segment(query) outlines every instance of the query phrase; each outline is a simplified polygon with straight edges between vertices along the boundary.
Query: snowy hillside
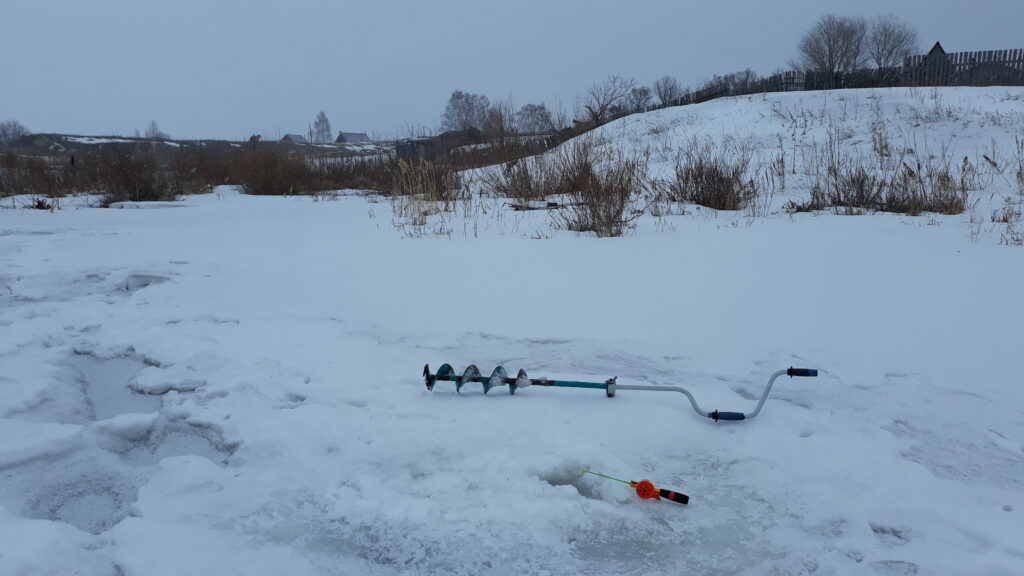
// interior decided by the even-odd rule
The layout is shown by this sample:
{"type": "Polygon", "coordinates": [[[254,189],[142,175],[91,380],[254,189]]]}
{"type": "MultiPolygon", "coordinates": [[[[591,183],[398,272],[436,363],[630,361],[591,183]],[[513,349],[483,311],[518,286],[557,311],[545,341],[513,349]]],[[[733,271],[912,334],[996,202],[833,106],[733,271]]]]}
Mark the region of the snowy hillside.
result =
{"type": "Polygon", "coordinates": [[[1015,142],[1024,125],[1024,89],[940,89],[787,94],[723,100],[623,118],[592,135],[600,147],[645,154],[652,178],[670,174],[678,151],[696,136],[740,141],[764,167],[782,151],[789,177],[757,211],[719,212],[687,206],[641,217],[623,238],[596,238],[553,229],[547,211],[511,212],[500,198],[474,198],[424,212],[425,203],[345,193],[315,197],[251,197],[226,186],[176,203],[91,208],[84,198],[66,199],[56,212],[17,209],[10,198],[0,210],[0,557],[0,574],[550,574],[1020,574],[1024,565],[1024,369],[1020,359],[1024,249],[1000,243],[1007,227],[991,217],[1015,193],[1015,142]],[[785,213],[783,203],[810,194],[805,162],[832,133],[848,154],[874,158],[873,137],[884,130],[891,147],[976,165],[970,209],[959,215],[785,213]],[[792,366],[817,368],[818,378],[780,378],[757,419],[724,423],[698,417],[682,394],[529,387],[510,396],[504,387],[483,395],[480,384],[423,386],[422,368],[449,362],[459,372],[473,362],[487,375],[497,364],[538,377],[686,387],[707,409],[750,412],[772,372],[792,366]],[[580,467],[687,493],[689,505],[640,499],[625,485],[581,473],[580,467]]]}

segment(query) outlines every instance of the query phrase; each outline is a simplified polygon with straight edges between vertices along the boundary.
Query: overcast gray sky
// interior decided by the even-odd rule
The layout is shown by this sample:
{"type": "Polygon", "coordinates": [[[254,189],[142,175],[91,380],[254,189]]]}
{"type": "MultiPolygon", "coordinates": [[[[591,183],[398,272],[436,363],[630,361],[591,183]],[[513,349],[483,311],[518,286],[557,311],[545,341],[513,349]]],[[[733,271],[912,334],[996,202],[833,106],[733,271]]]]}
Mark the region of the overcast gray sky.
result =
{"type": "Polygon", "coordinates": [[[560,101],[571,114],[577,94],[609,74],[633,77],[644,85],[667,73],[689,86],[714,75],[750,68],[767,75],[793,57],[798,36],[824,13],[865,16],[889,12],[916,26],[924,49],[939,39],[948,51],[1024,48],[1024,0],[507,0],[502,2],[486,0],[235,0],[0,0],[0,120],[16,119],[35,132],[130,135],[154,118],[163,130],[178,138],[244,138],[255,132],[271,138],[289,132],[305,133],[319,109],[325,110],[335,131],[364,131],[390,136],[407,132],[409,127],[435,128],[448,97],[455,88],[521,104],[560,101]]]}

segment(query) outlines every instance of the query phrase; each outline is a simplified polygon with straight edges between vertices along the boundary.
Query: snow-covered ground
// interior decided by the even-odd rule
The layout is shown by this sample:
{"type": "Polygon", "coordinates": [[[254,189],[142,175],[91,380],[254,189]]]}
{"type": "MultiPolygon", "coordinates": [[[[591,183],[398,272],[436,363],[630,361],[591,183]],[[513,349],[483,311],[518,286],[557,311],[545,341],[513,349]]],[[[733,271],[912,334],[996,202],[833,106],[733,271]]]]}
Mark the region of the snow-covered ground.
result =
{"type": "Polygon", "coordinates": [[[68,136],[63,138],[69,142],[84,144],[95,144],[118,143],[132,143],[136,141],[124,138],[102,137],[68,136]]]}
{"type": "MultiPolygon", "coordinates": [[[[73,198],[56,211],[0,210],[0,574],[33,574],[1020,574],[1024,568],[1024,362],[1020,361],[1024,249],[1004,245],[985,208],[955,216],[795,214],[715,214],[706,210],[643,220],[626,238],[598,239],[551,229],[546,212],[510,212],[497,200],[473,200],[415,226],[404,215],[418,207],[356,195],[312,198],[249,197],[223,186],[210,194],[134,210],[99,210],[73,198]],[[738,424],[698,418],[682,395],[623,390],[613,400],[595,390],[528,388],[514,395],[469,384],[459,396],[449,382],[428,393],[419,373],[445,362],[554,378],[687,387],[706,408],[750,412],[770,373],[791,366],[818,368],[819,378],[780,379],[758,418],[738,424]],[[638,499],[628,487],[579,472],[581,467],[686,492],[689,506],[638,499]]],[[[627,118],[602,128],[606,146],[630,147],[640,141],[634,126],[667,126],[676,141],[746,114],[734,129],[768,141],[790,128],[771,109],[819,110],[824,98],[836,118],[852,92],[721,101],[627,118]],[[754,134],[763,106],[769,113],[754,134]]],[[[979,118],[915,123],[914,112],[882,114],[892,129],[940,147],[942,136],[1008,153],[1023,90],[997,89],[968,93],[979,118]],[[994,110],[1003,122],[982,125],[994,110]]],[[[1015,190],[993,175],[975,195],[993,205],[1015,190]]],[[[932,96],[882,92],[883,107],[932,96]]],[[[861,125],[848,113],[848,130],[865,130],[871,115],[861,125]]],[[[937,96],[953,102],[963,93],[948,89],[937,96]]]]}

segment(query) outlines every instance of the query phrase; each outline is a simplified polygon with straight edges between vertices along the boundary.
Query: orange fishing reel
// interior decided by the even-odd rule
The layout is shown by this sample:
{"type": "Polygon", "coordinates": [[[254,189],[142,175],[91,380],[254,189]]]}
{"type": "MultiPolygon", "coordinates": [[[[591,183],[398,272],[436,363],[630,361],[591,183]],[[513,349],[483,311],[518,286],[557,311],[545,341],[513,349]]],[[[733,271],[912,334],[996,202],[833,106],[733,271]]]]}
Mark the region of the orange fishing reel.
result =
{"type": "Polygon", "coordinates": [[[663,498],[682,504],[687,504],[689,500],[688,496],[684,494],[664,489],[658,489],[648,480],[642,480],[638,482],[630,481],[629,485],[635,489],[637,495],[643,499],[654,499],[659,501],[663,498]]]}

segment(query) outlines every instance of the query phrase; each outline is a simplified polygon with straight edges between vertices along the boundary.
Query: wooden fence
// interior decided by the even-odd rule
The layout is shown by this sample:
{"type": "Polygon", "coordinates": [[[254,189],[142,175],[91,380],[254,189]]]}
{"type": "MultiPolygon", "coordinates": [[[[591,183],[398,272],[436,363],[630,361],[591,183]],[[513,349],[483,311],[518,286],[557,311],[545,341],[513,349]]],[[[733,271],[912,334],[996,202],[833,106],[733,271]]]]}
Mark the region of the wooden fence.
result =
{"type": "Polygon", "coordinates": [[[1024,49],[920,55],[907,58],[903,68],[902,86],[965,86],[1024,85],[1024,49]]]}
{"type": "MultiPolygon", "coordinates": [[[[738,84],[712,83],[669,103],[652,106],[646,110],[699,103],[722,97],[778,92],[865,88],[877,88],[923,86],[1024,86],[1024,49],[923,55],[908,57],[902,67],[858,70],[853,72],[788,71],[764,78],[738,84]]],[[[608,120],[627,115],[619,113],[608,120]]]]}

